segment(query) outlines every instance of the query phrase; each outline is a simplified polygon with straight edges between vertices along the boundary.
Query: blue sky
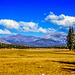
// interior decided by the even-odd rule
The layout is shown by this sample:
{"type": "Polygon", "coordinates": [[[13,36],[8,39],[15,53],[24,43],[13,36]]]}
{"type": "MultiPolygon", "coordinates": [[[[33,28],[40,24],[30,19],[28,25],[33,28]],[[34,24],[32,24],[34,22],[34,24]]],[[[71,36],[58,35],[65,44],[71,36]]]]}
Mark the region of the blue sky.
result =
{"type": "Polygon", "coordinates": [[[35,36],[39,37],[45,34],[50,33],[58,32],[67,33],[68,31],[68,27],[71,25],[73,25],[74,27],[75,23],[75,0],[0,0],[0,37],[8,35],[22,34],[24,35],[35,36]]]}

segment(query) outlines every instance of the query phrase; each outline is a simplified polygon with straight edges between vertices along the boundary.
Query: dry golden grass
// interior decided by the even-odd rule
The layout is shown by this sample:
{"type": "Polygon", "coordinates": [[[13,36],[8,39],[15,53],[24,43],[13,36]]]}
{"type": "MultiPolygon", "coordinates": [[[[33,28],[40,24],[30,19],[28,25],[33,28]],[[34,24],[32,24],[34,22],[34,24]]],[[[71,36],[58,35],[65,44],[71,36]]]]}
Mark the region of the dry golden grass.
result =
{"type": "Polygon", "coordinates": [[[36,48],[38,49],[0,49],[0,75],[75,75],[75,52],[69,51],[66,49],[47,49],[43,48],[45,49],[39,48],[41,49],[36,48]]]}

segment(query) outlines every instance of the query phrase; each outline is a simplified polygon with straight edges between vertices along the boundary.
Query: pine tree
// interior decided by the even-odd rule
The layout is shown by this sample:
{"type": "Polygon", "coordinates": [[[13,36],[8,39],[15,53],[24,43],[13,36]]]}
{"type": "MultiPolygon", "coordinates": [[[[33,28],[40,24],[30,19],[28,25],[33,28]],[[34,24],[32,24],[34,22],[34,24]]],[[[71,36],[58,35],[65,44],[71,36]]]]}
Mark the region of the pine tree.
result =
{"type": "Polygon", "coordinates": [[[74,36],[75,38],[73,26],[72,27],[72,36],[71,34],[72,38],[71,36],[72,40],[72,51],[74,48],[74,43],[75,45],[74,36]]]}
{"type": "Polygon", "coordinates": [[[67,37],[67,41],[66,39],[67,42],[67,46],[69,49],[71,51],[73,43],[72,45],[72,32],[73,32],[71,27],[70,25],[69,30],[67,37]]]}

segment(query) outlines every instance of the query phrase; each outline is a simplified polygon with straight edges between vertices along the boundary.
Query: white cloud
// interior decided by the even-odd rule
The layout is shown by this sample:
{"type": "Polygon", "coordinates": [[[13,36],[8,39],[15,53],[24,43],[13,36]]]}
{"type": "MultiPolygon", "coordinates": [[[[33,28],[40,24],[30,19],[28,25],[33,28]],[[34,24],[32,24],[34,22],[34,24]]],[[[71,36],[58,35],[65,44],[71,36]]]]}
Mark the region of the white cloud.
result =
{"type": "Polygon", "coordinates": [[[52,28],[48,28],[47,31],[48,33],[55,32],[56,32],[56,30],[52,28]]]}
{"type": "Polygon", "coordinates": [[[22,24],[20,25],[31,27],[31,28],[35,26],[35,25],[39,25],[33,22],[24,22],[22,21],[18,23],[22,24]]]}
{"type": "Polygon", "coordinates": [[[14,20],[2,19],[0,21],[0,25],[4,25],[3,26],[9,29],[19,29],[19,25],[18,22],[14,21],[14,20]]]}
{"type": "Polygon", "coordinates": [[[57,31],[56,30],[52,28],[44,29],[41,27],[38,29],[38,32],[49,33],[57,31]]]}
{"type": "Polygon", "coordinates": [[[4,30],[0,29],[0,34],[11,34],[11,32],[10,31],[6,29],[4,30]]]}
{"type": "Polygon", "coordinates": [[[36,32],[38,28],[38,24],[33,22],[25,22],[21,21],[19,22],[20,28],[20,30],[26,32],[36,32]]]}
{"type": "Polygon", "coordinates": [[[62,14],[58,16],[56,15],[52,12],[50,12],[50,13],[45,19],[45,20],[55,24],[58,25],[68,26],[73,25],[75,24],[75,17],[70,16],[66,16],[63,14],[62,14]]]}
{"type": "Polygon", "coordinates": [[[20,29],[21,31],[28,32],[40,32],[45,33],[54,32],[56,30],[52,28],[45,29],[47,28],[38,27],[38,23],[30,22],[25,22],[21,21],[20,23],[19,21],[20,29]]]}
{"type": "MultiPolygon", "coordinates": [[[[56,30],[52,28],[45,29],[47,28],[45,28],[40,27],[39,28],[38,23],[30,22],[25,22],[21,21],[17,22],[13,20],[3,19],[0,20],[0,25],[1,25],[8,29],[14,29],[18,31],[25,32],[40,32],[44,33],[53,32],[56,30]]],[[[6,34],[6,33],[5,32],[5,34],[6,34]]]]}
{"type": "Polygon", "coordinates": [[[38,32],[48,33],[47,32],[47,30],[42,28],[41,26],[37,31],[38,32]]]}

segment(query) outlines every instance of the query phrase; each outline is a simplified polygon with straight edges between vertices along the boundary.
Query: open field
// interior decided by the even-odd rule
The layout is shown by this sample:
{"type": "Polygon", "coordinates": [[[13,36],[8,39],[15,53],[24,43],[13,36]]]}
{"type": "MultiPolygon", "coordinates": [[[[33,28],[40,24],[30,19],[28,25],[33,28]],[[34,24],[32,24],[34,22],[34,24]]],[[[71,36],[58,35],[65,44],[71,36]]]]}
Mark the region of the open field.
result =
{"type": "Polygon", "coordinates": [[[39,48],[41,49],[0,49],[0,75],[75,75],[75,52],[69,51],[66,49],[43,49],[39,48]]]}

